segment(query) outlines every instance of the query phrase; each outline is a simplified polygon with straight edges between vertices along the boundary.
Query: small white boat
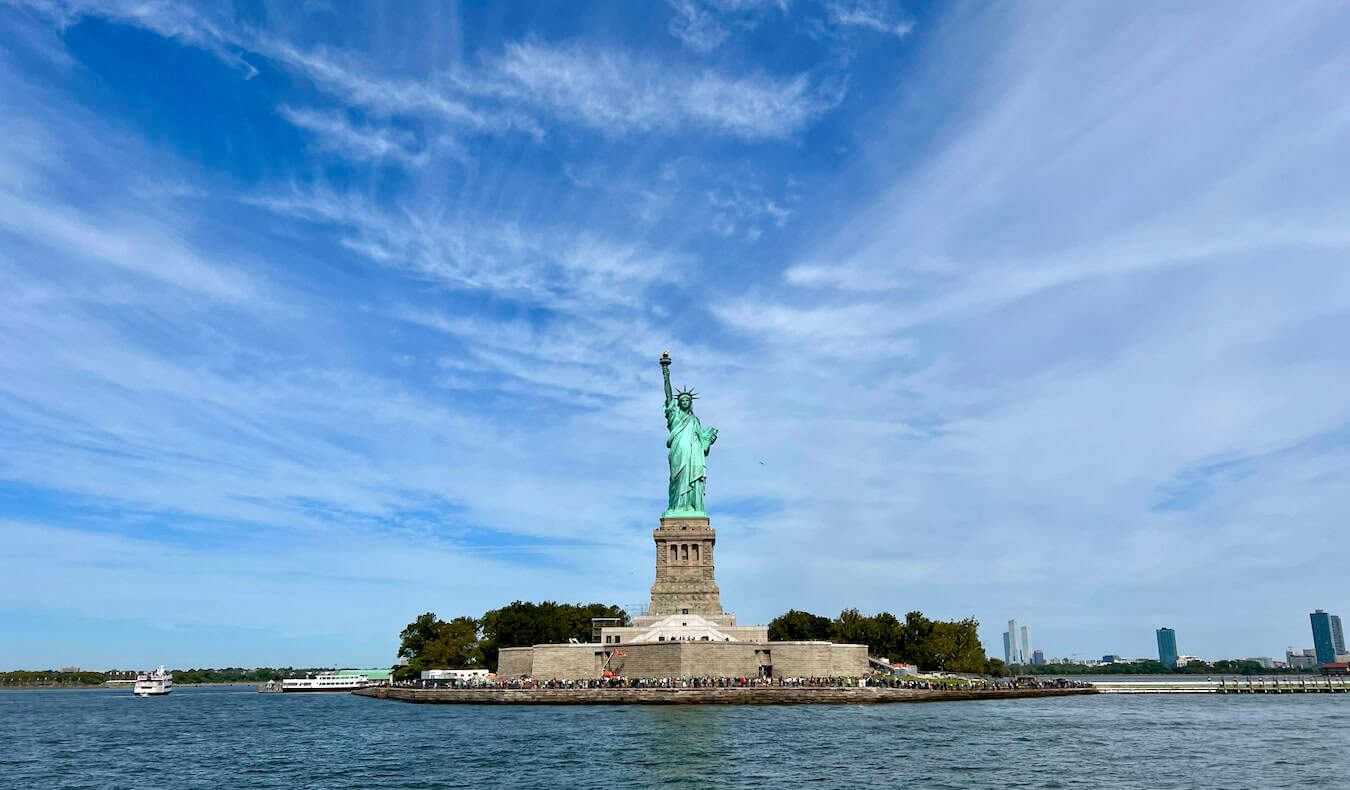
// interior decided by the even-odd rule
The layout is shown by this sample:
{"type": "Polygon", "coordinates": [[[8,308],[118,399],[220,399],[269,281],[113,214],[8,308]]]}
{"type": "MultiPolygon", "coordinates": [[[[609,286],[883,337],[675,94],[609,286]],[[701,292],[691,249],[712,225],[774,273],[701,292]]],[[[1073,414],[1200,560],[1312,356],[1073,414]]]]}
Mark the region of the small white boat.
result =
{"type": "Polygon", "coordinates": [[[171,675],[162,664],[158,669],[148,673],[138,673],[133,691],[135,696],[159,696],[168,695],[171,691],[173,683],[171,675]]]}

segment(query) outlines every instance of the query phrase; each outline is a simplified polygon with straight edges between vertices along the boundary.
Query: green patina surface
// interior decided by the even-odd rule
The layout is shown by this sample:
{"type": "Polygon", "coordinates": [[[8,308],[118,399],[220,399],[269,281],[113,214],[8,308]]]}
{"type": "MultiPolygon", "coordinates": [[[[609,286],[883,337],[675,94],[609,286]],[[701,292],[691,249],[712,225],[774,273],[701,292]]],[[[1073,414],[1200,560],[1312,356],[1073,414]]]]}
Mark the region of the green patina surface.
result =
{"type": "Polygon", "coordinates": [[[718,436],[717,428],[703,426],[692,410],[692,401],[698,396],[691,390],[672,391],[669,369],[671,360],[667,351],[661,358],[665,397],[664,411],[668,429],[667,441],[669,470],[668,507],[662,517],[695,516],[706,516],[704,497],[706,482],[706,457],[718,436]]]}

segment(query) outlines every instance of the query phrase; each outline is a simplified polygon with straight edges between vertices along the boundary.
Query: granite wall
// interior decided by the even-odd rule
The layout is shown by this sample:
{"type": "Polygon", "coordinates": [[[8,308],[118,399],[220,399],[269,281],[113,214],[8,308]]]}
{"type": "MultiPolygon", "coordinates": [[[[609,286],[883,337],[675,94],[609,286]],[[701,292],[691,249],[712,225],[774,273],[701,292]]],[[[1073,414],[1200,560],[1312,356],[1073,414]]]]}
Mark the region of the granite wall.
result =
{"type": "Polygon", "coordinates": [[[600,677],[605,658],[601,644],[585,643],[580,645],[560,644],[537,645],[533,647],[533,658],[532,677],[538,680],[596,678],[600,677]]]}
{"type": "Polygon", "coordinates": [[[502,648],[499,653],[497,676],[501,678],[514,678],[533,675],[533,647],[517,647],[515,648],[502,648]]]}
{"type": "Polygon", "coordinates": [[[868,672],[867,646],[811,642],[667,642],[633,644],[537,645],[532,648],[503,648],[499,661],[498,677],[529,675],[537,680],[599,678],[609,655],[608,668],[618,676],[645,678],[706,676],[758,678],[762,667],[769,667],[773,677],[860,677],[868,672]]]}
{"type": "Polygon", "coordinates": [[[771,648],[774,677],[859,677],[868,673],[867,645],[841,644],[825,642],[771,642],[764,646],[771,648]]]}

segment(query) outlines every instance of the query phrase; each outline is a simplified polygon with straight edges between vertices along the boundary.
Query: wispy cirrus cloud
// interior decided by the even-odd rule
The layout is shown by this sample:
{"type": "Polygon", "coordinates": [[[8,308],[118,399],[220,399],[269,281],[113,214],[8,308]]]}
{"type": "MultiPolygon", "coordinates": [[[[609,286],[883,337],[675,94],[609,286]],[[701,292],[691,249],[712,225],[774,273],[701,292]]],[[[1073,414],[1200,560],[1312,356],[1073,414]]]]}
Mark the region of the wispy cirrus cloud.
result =
{"type": "Polygon", "coordinates": [[[673,12],[668,31],[690,49],[705,54],[719,47],[732,33],[731,28],[752,29],[756,27],[763,15],[772,9],[784,14],[788,13],[789,3],[785,0],[666,0],[673,12]]]}
{"type": "Polygon", "coordinates": [[[721,45],[730,34],[717,18],[714,11],[695,0],[667,0],[675,13],[669,25],[670,33],[681,40],[688,47],[699,52],[709,52],[721,45]]]}
{"type": "MultiPolygon", "coordinates": [[[[95,200],[82,207],[73,206],[58,187],[73,180],[67,160],[82,153],[60,138],[76,127],[71,118],[29,116],[12,124],[0,147],[0,232],[23,242],[26,256],[51,256],[77,267],[113,267],[132,277],[214,300],[237,303],[249,300],[265,300],[264,285],[228,260],[215,260],[196,249],[190,239],[193,218],[171,210],[146,211],[115,200],[95,200]]],[[[0,78],[0,86],[9,87],[11,101],[35,98],[17,81],[0,78]]],[[[108,175],[103,162],[100,169],[81,175],[82,180],[93,181],[108,175]]]]}
{"type": "Polygon", "coordinates": [[[397,116],[419,116],[436,118],[456,128],[483,133],[523,132],[537,138],[542,132],[537,123],[525,115],[505,108],[476,105],[471,92],[460,90],[447,77],[420,80],[380,76],[376,67],[350,54],[321,48],[302,50],[290,42],[267,37],[252,37],[247,39],[259,52],[314,83],[348,106],[362,109],[384,117],[397,116]]]}
{"type": "Polygon", "coordinates": [[[673,133],[683,129],[696,129],[751,139],[783,138],[795,133],[842,101],[845,90],[843,83],[813,83],[805,74],[783,79],[769,76],[727,77],[711,71],[673,71],[661,61],[618,50],[594,52],[577,45],[556,46],[522,43],[509,45],[501,56],[490,61],[489,73],[502,77],[492,88],[496,94],[524,102],[563,120],[575,122],[609,135],[637,132],[673,133]]]}
{"type": "MultiPolygon", "coordinates": [[[[542,132],[540,115],[559,122],[575,123],[607,135],[638,133],[671,135],[691,129],[756,140],[791,136],[839,104],[845,92],[843,79],[813,81],[805,74],[782,77],[760,74],[729,76],[710,70],[672,69],[668,62],[615,47],[599,47],[580,41],[562,46],[523,41],[506,45],[499,55],[485,55],[481,66],[467,65],[420,81],[379,76],[378,70],[347,53],[320,48],[304,50],[287,41],[223,23],[185,4],[97,0],[85,3],[39,3],[34,5],[68,24],[84,16],[97,16],[144,28],[187,45],[201,47],[232,63],[242,63],[242,52],[254,52],[300,74],[349,105],[387,116],[406,114],[435,116],[453,125],[481,133],[524,132],[538,139],[542,132]]],[[[309,112],[289,115],[310,131],[333,131],[309,112]]],[[[350,132],[339,131],[337,138],[350,137],[350,132]]]]}
{"type": "Polygon", "coordinates": [[[377,264],[405,271],[445,287],[487,293],[568,311],[596,304],[635,304],[649,285],[678,278],[680,258],[636,242],[620,241],[595,233],[577,233],[564,228],[491,222],[405,207],[402,211],[387,211],[360,197],[325,191],[294,191],[285,194],[246,196],[242,201],[280,215],[330,225],[343,234],[342,244],[377,264]]]}
{"type": "Polygon", "coordinates": [[[576,124],[609,136],[637,133],[669,135],[692,129],[754,140],[792,136],[840,103],[846,88],[839,80],[814,82],[804,74],[783,78],[766,75],[728,76],[711,71],[671,70],[667,63],[619,49],[597,48],[579,43],[564,45],[522,43],[508,44],[500,55],[488,55],[481,66],[446,75],[443,79],[412,83],[381,80],[331,58],[300,53],[288,47],[273,47],[269,50],[350,103],[387,114],[430,112],[480,131],[516,129],[540,137],[542,118],[576,124]]]}
{"type": "Polygon", "coordinates": [[[849,0],[845,2],[828,2],[825,6],[827,18],[833,26],[845,28],[849,27],[866,29],[877,33],[904,38],[913,31],[914,23],[909,21],[896,21],[884,0],[849,0]]]}
{"type": "Polygon", "coordinates": [[[400,159],[413,166],[424,164],[428,159],[426,152],[417,150],[416,138],[409,132],[399,132],[386,128],[364,128],[356,126],[341,112],[282,106],[278,111],[281,116],[296,126],[314,133],[319,137],[323,147],[334,150],[355,160],[374,159],[389,157],[400,159]]]}

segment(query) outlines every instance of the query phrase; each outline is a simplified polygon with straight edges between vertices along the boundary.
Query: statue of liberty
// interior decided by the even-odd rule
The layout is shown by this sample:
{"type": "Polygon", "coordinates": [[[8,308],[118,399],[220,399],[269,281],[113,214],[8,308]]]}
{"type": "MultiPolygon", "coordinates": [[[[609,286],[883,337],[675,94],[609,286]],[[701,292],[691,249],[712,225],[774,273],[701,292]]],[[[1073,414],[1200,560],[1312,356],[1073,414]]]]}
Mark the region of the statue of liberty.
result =
{"type": "Polygon", "coordinates": [[[716,427],[704,428],[692,411],[692,401],[698,397],[693,390],[682,390],[672,393],[669,370],[671,360],[668,351],[663,353],[660,360],[664,381],[665,403],[664,409],[669,433],[667,439],[669,471],[668,509],[662,516],[705,516],[704,493],[706,482],[706,469],[705,458],[718,435],[716,427]]]}

